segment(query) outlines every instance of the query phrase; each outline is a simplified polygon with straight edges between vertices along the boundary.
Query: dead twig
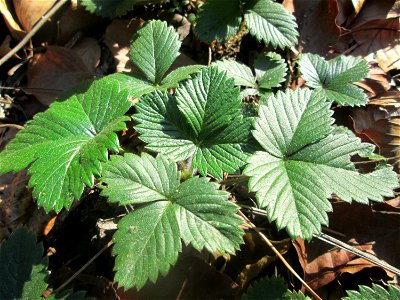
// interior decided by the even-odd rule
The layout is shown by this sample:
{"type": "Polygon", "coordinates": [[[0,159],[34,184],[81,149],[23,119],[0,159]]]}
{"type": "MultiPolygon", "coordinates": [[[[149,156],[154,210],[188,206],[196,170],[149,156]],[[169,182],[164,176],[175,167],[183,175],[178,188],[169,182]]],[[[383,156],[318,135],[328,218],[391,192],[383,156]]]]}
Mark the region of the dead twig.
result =
{"type": "Polygon", "coordinates": [[[48,10],[48,12],[44,15],[42,17],[35,25],[29,33],[27,33],[25,37],[10,51],[2,58],[0,60],[0,66],[3,64],[20,50],[39,30],[62,6],[68,2],[70,1],[68,0],[59,0],[52,8],[48,10]]]}
{"type": "Polygon", "coordinates": [[[266,243],[282,262],[288,269],[304,286],[317,300],[322,300],[319,296],[297,273],[290,265],[286,260],[270,241],[254,224],[240,211],[239,212],[240,214],[250,228],[254,230],[266,243]]]}

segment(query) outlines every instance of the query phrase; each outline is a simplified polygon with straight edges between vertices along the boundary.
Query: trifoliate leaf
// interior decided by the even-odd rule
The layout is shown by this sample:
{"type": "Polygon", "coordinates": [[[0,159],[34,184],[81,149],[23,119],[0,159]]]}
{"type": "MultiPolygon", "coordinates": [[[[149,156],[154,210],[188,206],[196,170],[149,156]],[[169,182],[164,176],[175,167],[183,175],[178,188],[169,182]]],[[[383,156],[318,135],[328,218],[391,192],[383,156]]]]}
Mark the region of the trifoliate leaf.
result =
{"type": "Polygon", "coordinates": [[[367,76],[369,69],[367,62],[364,60],[359,58],[348,56],[339,56],[334,59],[327,61],[322,57],[315,54],[303,54],[299,62],[300,70],[308,86],[315,89],[315,93],[320,97],[326,97],[329,101],[334,101],[342,105],[357,106],[364,105],[367,103],[368,99],[367,95],[358,87],[352,84],[363,79],[367,76]]]}
{"type": "Polygon", "coordinates": [[[269,89],[279,87],[284,80],[285,82],[285,78],[287,70],[286,64],[279,54],[272,52],[267,52],[269,53],[262,54],[256,59],[254,63],[255,71],[259,87],[263,89],[269,89]]]}
{"type": "Polygon", "coordinates": [[[242,300],[257,300],[261,299],[266,300],[278,300],[283,299],[284,295],[288,291],[287,286],[283,279],[279,277],[267,277],[262,279],[258,281],[248,288],[247,292],[242,296],[242,300]]]}
{"type": "Polygon", "coordinates": [[[298,34],[297,30],[297,25],[294,16],[287,11],[281,4],[268,0],[251,0],[245,2],[244,9],[245,9],[244,18],[247,27],[251,35],[255,36],[260,41],[262,41],[275,47],[283,48],[292,46],[297,43],[298,34]]]}
{"type": "Polygon", "coordinates": [[[85,93],[74,95],[63,102],[54,102],[47,111],[38,114],[30,121],[26,125],[7,146],[0,156],[0,172],[18,171],[30,165],[29,172],[31,176],[29,186],[34,188],[33,195],[37,200],[39,205],[44,207],[46,211],[54,210],[58,213],[63,207],[69,208],[74,200],[80,198],[85,186],[93,187],[94,177],[101,174],[101,162],[108,159],[108,149],[118,152],[119,144],[116,132],[125,128],[125,122],[130,119],[124,115],[131,105],[128,99],[129,93],[122,89],[117,81],[104,78],[93,83],[85,93]]]}
{"type": "Polygon", "coordinates": [[[348,296],[343,298],[343,300],[368,300],[372,299],[387,300],[400,300],[400,289],[394,286],[389,285],[387,290],[384,288],[377,284],[372,283],[372,288],[366,286],[360,285],[359,288],[359,292],[350,290],[347,290],[346,292],[348,296]]]}
{"type": "Polygon", "coordinates": [[[176,161],[193,156],[193,166],[199,170],[200,174],[204,175],[208,173],[217,178],[222,178],[222,171],[229,172],[234,172],[243,165],[247,155],[241,148],[249,138],[249,129],[251,125],[251,119],[243,117],[240,112],[241,106],[238,89],[233,87],[233,79],[228,79],[224,73],[213,67],[199,71],[193,78],[181,84],[174,96],[164,93],[156,92],[143,98],[136,107],[138,112],[133,117],[139,124],[134,128],[141,133],[140,138],[148,144],[147,149],[159,152],[176,161]]]}
{"type": "Polygon", "coordinates": [[[241,5],[240,0],[207,0],[203,6],[203,10],[199,14],[198,23],[197,21],[196,29],[199,39],[207,42],[211,42],[215,39],[219,42],[226,40],[235,35],[240,28],[241,21],[242,21],[240,5],[241,5]]]}
{"type": "Polygon", "coordinates": [[[331,210],[331,205],[327,198],[334,194],[348,202],[354,200],[365,204],[369,200],[381,201],[383,196],[389,196],[393,194],[392,190],[398,186],[397,175],[392,171],[390,166],[382,166],[370,173],[360,174],[350,160],[351,156],[360,152],[365,154],[367,148],[358,138],[334,131],[330,116],[329,103],[311,93],[306,89],[296,91],[278,92],[276,98],[272,97],[259,110],[259,118],[255,125],[254,136],[265,151],[259,151],[249,158],[244,173],[250,176],[249,185],[250,190],[256,193],[257,202],[261,207],[265,207],[269,220],[275,221],[279,229],[286,228],[289,235],[293,238],[300,236],[304,239],[310,239],[312,235],[320,233],[322,224],[327,224],[328,220],[326,212],[331,210]]]}
{"type": "Polygon", "coordinates": [[[180,177],[176,164],[167,160],[160,155],[156,159],[146,153],[139,156],[131,154],[127,154],[122,157],[115,156],[104,165],[104,175],[102,179],[108,186],[103,187],[102,195],[109,197],[110,202],[116,202],[120,204],[143,204],[125,216],[119,223],[117,232],[114,237],[115,245],[113,250],[116,257],[116,281],[126,288],[134,287],[141,288],[149,278],[153,283],[157,278],[159,273],[165,275],[171,265],[175,263],[181,248],[181,237],[187,244],[191,243],[199,251],[205,248],[212,252],[233,253],[239,246],[242,241],[243,230],[239,227],[242,222],[236,214],[238,207],[234,204],[227,201],[229,193],[217,189],[217,185],[208,181],[208,178],[193,177],[181,184],[180,177]]]}
{"type": "Polygon", "coordinates": [[[162,2],[162,0],[79,0],[79,4],[85,7],[89,11],[98,15],[105,17],[110,17],[110,18],[124,15],[132,9],[134,5],[141,5],[151,3],[155,3],[162,2]]]}
{"type": "Polygon", "coordinates": [[[155,84],[159,84],[166,72],[178,56],[181,43],[178,35],[172,26],[168,27],[166,22],[164,22],[157,20],[152,20],[141,29],[137,33],[132,42],[129,55],[131,60],[141,71],[149,81],[155,84]]]}
{"type": "Polygon", "coordinates": [[[254,76],[252,71],[249,67],[242,63],[232,60],[220,60],[212,64],[222,71],[226,71],[227,76],[234,79],[235,85],[240,86],[255,88],[257,87],[256,80],[255,76],[254,76]]]}
{"type": "Polygon", "coordinates": [[[47,286],[46,282],[48,261],[47,257],[43,257],[43,247],[41,243],[37,245],[35,235],[24,228],[18,228],[9,238],[8,240],[1,243],[0,248],[0,299],[39,299],[45,290],[47,286]]]}

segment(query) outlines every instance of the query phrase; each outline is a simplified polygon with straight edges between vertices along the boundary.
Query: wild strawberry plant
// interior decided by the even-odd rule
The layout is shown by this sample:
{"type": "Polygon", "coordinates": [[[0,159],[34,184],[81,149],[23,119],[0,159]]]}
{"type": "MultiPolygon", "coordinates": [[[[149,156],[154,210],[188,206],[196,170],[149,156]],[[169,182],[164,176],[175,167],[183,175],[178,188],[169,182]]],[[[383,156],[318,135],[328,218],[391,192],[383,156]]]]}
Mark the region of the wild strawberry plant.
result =
{"type": "MultiPolygon", "coordinates": [[[[48,110],[35,116],[7,146],[0,156],[0,172],[18,171],[28,167],[33,195],[46,211],[67,209],[82,196],[85,186],[91,188],[97,182],[108,202],[135,208],[120,220],[114,239],[113,253],[116,257],[116,281],[125,288],[141,288],[149,280],[155,282],[160,274],[165,275],[178,258],[183,242],[200,251],[204,248],[213,253],[235,253],[243,241],[242,219],[237,214],[240,207],[229,200],[231,194],[218,188],[218,180],[231,173],[247,175],[249,191],[255,192],[257,205],[266,210],[267,217],[279,229],[285,229],[291,238],[310,239],[321,232],[321,225],[328,225],[327,212],[333,210],[328,198],[335,195],[348,202],[354,201],[367,204],[369,200],[380,201],[398,186],[397,174],[381,159],[374,170],[360,172],[351,159],[355,154],[366,159],[375,158],[372,145],[363,143],[346,128],[335,126],[331,108],[333,100],[342,105],[363,105],[367,101],[361,90],[351,84],[367,75],[368,68],[364,60],[348,57],[340,57],[328,62],[315,55],[304,54],[298,65],[309,88],[273,92],[284,80],[287,72],[286,63],[275,53],[261,54],[254,64],[254,71],[243,64],[229,61],[217,62],[212,67],[196,66],[183,67],[166,74],[179,53],[180,43],[172,27],[161,21],[149,21],[133,38],[130,57],[137,70],[131,74],[116,74],[94,81],[85,92],[77,93],[51,105],[48,110]],[[131,117],[135,122],[134,128],[146,144],[145,153],[118,155],[121,150],[116,132],[123,130],[131,117]],[[265,101],[257,104],[257,117],[249,117],[243,114],[242,98],[246,95],[264,95],[265,101]],[[134,98],[140,98],[134,115],[126,116],[134,98]]],[[[234,1],[228,5],[222,0],[208,0],[197,26],[198,34],[208,40],[227,38],[237,32],[244,20],[250,33],[261,41],[282,48],[295,44],[298,36],[294,19],[280,4],[268,0],[234,1]]]]}

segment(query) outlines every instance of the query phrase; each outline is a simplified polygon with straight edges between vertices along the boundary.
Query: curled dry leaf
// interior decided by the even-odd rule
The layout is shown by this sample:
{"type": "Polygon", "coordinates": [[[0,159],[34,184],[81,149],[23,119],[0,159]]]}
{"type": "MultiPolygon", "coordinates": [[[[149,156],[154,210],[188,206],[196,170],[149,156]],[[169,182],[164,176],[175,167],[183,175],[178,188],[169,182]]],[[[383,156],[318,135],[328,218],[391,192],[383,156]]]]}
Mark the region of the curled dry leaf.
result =
{"type": "Polygon", "coordinates": [[[14,19],[8,7],[6,0],[0,0],[0,12],[3,16],[6,24],[11,34],[15,39],[20,40],[22,39],[25,33],[14,19]]]}
{"type": "Polygon", "coordinates": [[[366,109],[362,108],[353,109],[352,117],[354,122],[354,127],[357,133],[365,136],[379,147],[379,153],[388,159],[389,163],[393,164],[395,171],[400,172],[400,92],[393,90],[395,91],[389,91],[380,97],[371,101],[366,109]]]}
{"type": "MultiPolygon", "coordinates": [[[[372,211],[369,206],[356,204],[350,204],[343,202],[333,203],[333,211],[329,216],[330,228],[345,235],[341,240],[361,250],[366,251],[376,256],[390,264],[398,268],[400,265],[400,257],[397,255],[399,246],[398,239],[400,232],[400,221],[399,214],[385,214],[378,211],[372,211]]],[[[305,281],[314,289],[320,288],[331,282],[342,273],[356,273],[365,268],[371,267],[375,265],[361,258],[356,257],[352,254],[314,238],[309,244],[297,238],[294,244],[301,264],[303,268],[305,281]]],[[[388,271],[386,273],[392,278],[394,274],[388,271]]]]}
{"type": "Polygon", "coordinates": [[[384,71],[376,64],[372,64],[370,68],[368,75],[365,79],[359,82],[355,83],[357,85],[361,87],[366,91],[369,98],[377,97],[383,94],[390,89],[390,76],[384,71]]]}
{"type": "Polygon", "coordinates": [[[312,1],[296,0],[284,0],[283,4],[285,8],[295,15],[299,26],[300,40],[300,44],[303,48],[303,52],[309,52],[318,54],[325,56],[329,51],[338,41],[340,32],[340,28],[336,25],[335,20],[338,13],[338,8],[336,0],[316,0],[312,1]]]}
{"type": "Polygon", "coordinates": [[[44,53],[37,53],[29,63],[28,67],[27,80],[28,80],[26,92],[35,95],[40,102],[45,105],[48,105],[52,102],[64,91],[85,80],[93,77],[93,75],[77,53],[70,49],[63,47],[53,46],[49,46],[44,53]]]}

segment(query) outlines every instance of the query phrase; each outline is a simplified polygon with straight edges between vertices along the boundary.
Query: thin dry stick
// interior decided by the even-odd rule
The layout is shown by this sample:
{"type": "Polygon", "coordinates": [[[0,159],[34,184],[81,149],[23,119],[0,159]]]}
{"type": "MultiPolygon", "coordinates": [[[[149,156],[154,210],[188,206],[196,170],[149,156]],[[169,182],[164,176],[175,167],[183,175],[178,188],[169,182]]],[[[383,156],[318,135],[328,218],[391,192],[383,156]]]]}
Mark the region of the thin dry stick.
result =
{"type": "Polygon", "coordinates": [[[320,236],[314,235],[314,237],[332,245],[336,246],[342,249],[354,254],[383,268],[399,276],[400,276],[400,270],[379,259],[373,255],[364,251],[360,250],[330,236],[326,234],[321,234],[320,236]]]}
{"type": "Polygon", "coordinates": [[[97,258],[107,249],[114,243],[111,241],[108,243],[98,252],[84,265],[77,271],[67,280],[55,290],[52,292],[53,294],[57,293],[67,286],[71,281],[72,281],[82,272],[97,258]]]}
{"type": "Polygon", "coordinates": [[[23,129],[24,127],[20,125],[16,124],[0,124],[0,128],[5,127],[11,127],[19,129],[23,129]]]}
{"type": "Polygon", "coordinates": [[[247,223],[250,228],[257,232],[260,236],[277,256],[288,269],[305,287],[317,300],[322,300],[316,292],[304,281],[290,265],[277,249],[275,247],[267,237],[249,220],[243,213],[239,211],[239,212],[244,219],[247,223]]]}
{"type": "MultiPolygon", "coordinates": [[[[367,252],[360,250],[329,235],[324,233],[319,236],[314,234],[314,237],[332,245],[347,251],[356,255],[381,267],[391,272],[400,276],[400,270],[371,254],[367,252]]],[[[239,205],[253,213],[261,215],[266,215],[265,211],[259,209],[244,205],[239,205]]],[[[345,237],[345,235],[325,227],[323,230],[340,236],[345,237]]]]}
{"type": "Polygon", "coordinates": [[[37,22],[30,32],[23,38],[17,46],[16,46],[2,58],[1,58],[0,62],[0,66],[3,64],[21,49],[38,31],[62,6],[70,0],[61,0],[55,5],[43,16],[42,17],[39,22],[37,22]]]}

